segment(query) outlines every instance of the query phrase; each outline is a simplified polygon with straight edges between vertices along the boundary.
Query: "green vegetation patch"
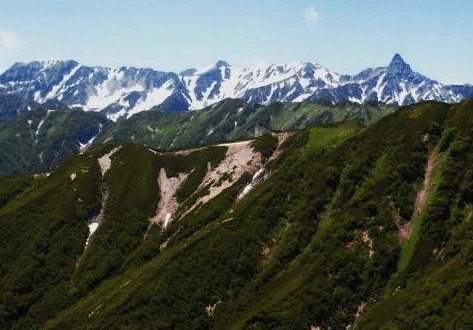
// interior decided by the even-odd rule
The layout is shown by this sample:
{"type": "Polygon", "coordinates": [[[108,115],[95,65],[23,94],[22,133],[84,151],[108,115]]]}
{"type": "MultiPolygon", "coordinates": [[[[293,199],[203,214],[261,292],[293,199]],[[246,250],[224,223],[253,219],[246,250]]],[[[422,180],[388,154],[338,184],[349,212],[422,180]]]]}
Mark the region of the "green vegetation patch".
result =
{"type": "Polygon", "coordinates": [[[35,181],[32,175],[21,175],[23,176],[11,177],[0,177],[0,208],[1,208],[31,185],[35,181]]]}
{"type": "Polygon", "coordinates": [[[359,133],[362,128],[362,125],[354,124],[347,123],[345,124],[330,126],[318,126],[310,129],[309,144],[310,149],[333,148],[345,140],[359,133]]]}
{"type": "Polygon", "coordinates": [[[256,152],[260,152],[264,160],[268,159],[273,153],[276,149],[278,145],[278,138],[270,133],[266,133],[256,138],[251,144],[251,145],[256,152]]]}

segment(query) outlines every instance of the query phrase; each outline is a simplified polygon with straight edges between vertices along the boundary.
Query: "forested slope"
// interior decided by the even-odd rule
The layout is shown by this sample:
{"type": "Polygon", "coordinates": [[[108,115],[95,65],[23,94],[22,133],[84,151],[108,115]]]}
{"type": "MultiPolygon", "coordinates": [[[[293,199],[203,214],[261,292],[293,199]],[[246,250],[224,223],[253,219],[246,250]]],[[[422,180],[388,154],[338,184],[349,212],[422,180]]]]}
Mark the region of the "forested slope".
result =
{"type": "Polygon", "coordinates": [[[3,179],[11,187],[0,190],[1,259],[0,274],[0,322],[5,328],[78,329],[295,329],[325,328],[340,329],[355,325],[361,328],[462,328],[471,323],[471,254],[473,179],[471,130],[473,126],[472,100],[455,105],[427,102],[405,107],[367,127],[354,123],[320,126],[288,134],[264,135],[256,140],[180,152],[164,153],[138,145],[98,146],[70,159],[48,177],[23,177],[3,179]],[[89,239],[87,224],[98,223],[98,228],[89,239]]]}

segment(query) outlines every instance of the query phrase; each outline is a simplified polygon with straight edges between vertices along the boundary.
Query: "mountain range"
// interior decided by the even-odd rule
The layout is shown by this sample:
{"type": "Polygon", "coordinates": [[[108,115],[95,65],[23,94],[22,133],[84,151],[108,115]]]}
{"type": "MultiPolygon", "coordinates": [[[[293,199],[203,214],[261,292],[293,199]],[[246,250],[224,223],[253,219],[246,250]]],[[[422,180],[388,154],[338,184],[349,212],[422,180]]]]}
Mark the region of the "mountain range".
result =
{"type": "Polygon", "coordinates": [[[167,111],[184,111],[201,109],[227,98],[240,98],[249,103],[266,104],[277,101],[289,102],[312,101],[322,101],[334,104],[345,101],[361,104],[374,101],[392,105],[406,105],[425,100],[435,100],[451,103],[458,102],[473,95],[473,85],[446,85],[413,71],[400,55],[395,54],[388,66],[366,69],[355,75],[341,75],[327,69],[316,63],[299,62],[239,69],[233,67],[224,61],[218,61],[213,65],[198,69],[189,69],[179,73],[159,71],[148,68],[123,67],[115,69],[103,67],[90,67],[71,60],[63,61],[37,61],[26,63],[16,63],[0,75],[0,96],[16,95],[26,102],[34,102],[42,104],[49,101],[59,101],[68,106],[101,112],[113,121],[128,118],[134,114],[154,108],[167,111]]]}
{"type": "Polygon", "coordinates": [[[59,102],[48,101],[44,104],[22,102],[18,96],[0,96],[0,137],[0,174],[15,174],[29,172],[48,171],[60,164],[71,155],[79,153],[92,145],[103,143],[114,144],[135,143],[162,150],[181,149],[217,143],[253,138],[266,132],[302,129],[318,124],[325,124],[346,121],[355,121],[361,124],[369,124],[394,111],[395,107],[379,104],[366,104],[340,103],[335,106],[319,103],[277,102],[267,105],[249,104],[240,99],[226,99],[198,111],[177,112],[155,111],[144,111],[133,116],[127,120],[113,122],[98,112],[70,108],[59,102]]]}

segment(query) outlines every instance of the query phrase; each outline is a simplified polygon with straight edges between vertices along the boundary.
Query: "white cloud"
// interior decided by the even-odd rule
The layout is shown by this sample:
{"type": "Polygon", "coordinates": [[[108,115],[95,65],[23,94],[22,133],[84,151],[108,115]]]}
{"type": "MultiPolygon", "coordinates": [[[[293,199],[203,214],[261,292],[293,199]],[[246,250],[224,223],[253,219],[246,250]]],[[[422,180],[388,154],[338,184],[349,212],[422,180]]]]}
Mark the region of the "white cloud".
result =
{"type": "Polygon", "coordinates": [[[13,31],[4,29],[0,29],[0,44],[1,44],[3,48],[11,49],[16,47],[20,45],[21,41],[17,33],[13,31]]]}
{"type": "Polygon", "coordinates": [[[314,7],[308,7],[307,9],[306,7],[304,14],[304,18],[306,22],[311,23],[315,22],[318,18],[318,13],[315,9],[314,7]]]}

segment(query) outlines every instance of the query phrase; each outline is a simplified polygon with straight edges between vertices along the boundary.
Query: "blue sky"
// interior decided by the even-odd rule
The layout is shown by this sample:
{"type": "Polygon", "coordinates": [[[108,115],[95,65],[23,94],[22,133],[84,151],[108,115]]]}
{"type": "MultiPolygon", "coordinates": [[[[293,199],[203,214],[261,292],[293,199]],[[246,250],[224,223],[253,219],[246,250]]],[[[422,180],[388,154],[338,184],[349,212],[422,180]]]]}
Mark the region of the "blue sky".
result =
{"type": "Polygon", "coordinates": [[[298,61],[316,62],[338,73],[356,73],[365,67],[386,66],[396,51],[417,71],[446,83],[473,83],[473,1],[307,1],[281,0],[275,1],[253,0],[226,1],[90,0],[0,0],[0,71],[4,70],[15,62],[22,61],[53,59],[72,59],[90,65],[150,67],[166,71],[180,71],[186,68],[204,66],[222,58],[236,67],[267,63],[278,63],[298,61]]]}

